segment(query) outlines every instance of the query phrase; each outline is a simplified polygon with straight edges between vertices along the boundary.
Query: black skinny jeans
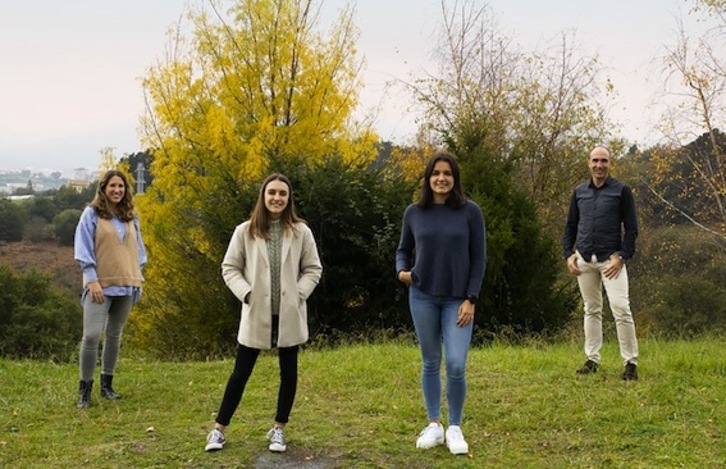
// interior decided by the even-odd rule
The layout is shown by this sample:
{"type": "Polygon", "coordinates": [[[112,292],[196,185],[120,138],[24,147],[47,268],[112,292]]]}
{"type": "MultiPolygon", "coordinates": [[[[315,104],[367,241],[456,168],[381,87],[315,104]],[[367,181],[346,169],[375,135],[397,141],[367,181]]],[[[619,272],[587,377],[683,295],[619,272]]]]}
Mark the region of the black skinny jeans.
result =
{"type": "MultiPolygon", "coordinates": [[[[228,425],[240,402],[246,385],[255,365],[260,350],[247,347],[239,344],[234,369],[228,381],[224,395],[217,417],[216,422],[224,426],[228,425]]],[[[278,348],[280,372],[280,383],[275,421],[281,423],[287,423],[295,399],[297,384],[297,367],[299,346],[278,348]]]]}

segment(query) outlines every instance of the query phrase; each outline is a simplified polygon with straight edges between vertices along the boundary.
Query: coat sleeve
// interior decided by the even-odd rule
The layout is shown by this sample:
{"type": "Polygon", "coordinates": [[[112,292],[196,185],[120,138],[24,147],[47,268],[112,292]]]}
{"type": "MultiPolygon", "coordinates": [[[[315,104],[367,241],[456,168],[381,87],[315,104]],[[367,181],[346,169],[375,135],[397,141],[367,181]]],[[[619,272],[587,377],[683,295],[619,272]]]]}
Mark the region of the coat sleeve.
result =
{"type": "Polygon", "coordinates": [[[301,225],[301,229],[303,238],[300,260],[300,272],[297,284],[298,292],[301,302],[306,300],[312,293],[319,282],[322,274],[322,266],[315,241],[311,230],[305,225],[301,225]]]}
{"type": "Polygon", "coordinates": [[[235,229],[222,262],[222,275],[227,286],[238,299],[243,303],[246,295],[251,291],[251,286],[244,274],[247,256],[245,239],[246,233],[246,225],[242,224],[235,229]]]}

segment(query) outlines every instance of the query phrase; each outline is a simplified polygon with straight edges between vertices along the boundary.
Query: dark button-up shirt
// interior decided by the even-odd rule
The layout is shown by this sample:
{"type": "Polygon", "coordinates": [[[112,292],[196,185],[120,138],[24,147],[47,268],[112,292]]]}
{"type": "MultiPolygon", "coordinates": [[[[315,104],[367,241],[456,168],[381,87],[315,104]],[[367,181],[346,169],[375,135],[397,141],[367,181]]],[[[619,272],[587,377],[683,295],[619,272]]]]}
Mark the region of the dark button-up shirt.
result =
{"type": "Polygon", "coordinates": [[[638,234],[638,230],[634,200],[630,187],[609,176],[601,187],[596,187],[591,180],[578,185],[573,192],[563,238],[563,251],[566,258],[572,255],[573,249],[577,249],[588,263],[594,253],[599,261],[604,261],[616,252],[625,259],[631,258],[635,251],[635,241],[638,234]]]}

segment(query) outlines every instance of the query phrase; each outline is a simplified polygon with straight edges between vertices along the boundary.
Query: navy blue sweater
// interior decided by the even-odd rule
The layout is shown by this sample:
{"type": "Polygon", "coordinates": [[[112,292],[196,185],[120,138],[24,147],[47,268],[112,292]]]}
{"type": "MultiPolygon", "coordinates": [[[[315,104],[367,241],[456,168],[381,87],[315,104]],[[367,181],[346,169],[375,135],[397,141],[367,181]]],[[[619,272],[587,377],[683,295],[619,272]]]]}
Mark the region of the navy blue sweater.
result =
{"type": "Polygon", "coordinates": [[[469,200],[460,208],[454,209],[442,204],[434,204],[425,210],[411,204],[404,213],[401,237],[396,254],[396,271],[412,271],[413,282],[419,290],[430,295],[463,298],[469,295],[479,295],[486,265],[486,228],[481,210],[477,204],[469,200]]]}

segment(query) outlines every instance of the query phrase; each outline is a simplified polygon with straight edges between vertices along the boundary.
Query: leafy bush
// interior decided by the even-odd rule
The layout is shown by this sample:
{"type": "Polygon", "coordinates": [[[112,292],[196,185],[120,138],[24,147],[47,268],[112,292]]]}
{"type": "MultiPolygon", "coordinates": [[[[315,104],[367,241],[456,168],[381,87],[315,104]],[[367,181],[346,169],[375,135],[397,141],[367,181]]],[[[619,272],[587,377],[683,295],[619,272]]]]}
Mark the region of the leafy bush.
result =
{"type": "Polygon", "coordinates": [[[82,333],[82,316],[80,303],[74,295],[52,286],[50,276],[33,270],[23,274],[18,274],[8,267],[0,264],[0,355],[10,358],[52,359],[65,362],[75,355],[78,341],[82,333]]]}
{"type": "Polygon", "coordinates": [[[669,337],[691,337],[707,333],[721,333],[726,331],[726,254],[697,228],[689,225],[677,225],[669,228],[647,229],[639,239],[640,252],[627,267],[634,272],[631,276],[631,300],[640,332],[669,337]]]}
{"type": "Polygon", "coordinates": [[[713,281],[696,276],[678,277],[670,275],[662,279],[664,287],[660,291],[653,310],[656,329],[665,335],[673,337],[690,338],[706,334],[718,334],[726,332],[726,289],[721,285],[716,285],[713,281]]]}
{"type": "Polygon", "coordinates": [[[58,212],[54,200],[50,197],[37,196],[26,202],[26,211],[29,217],[35,217],[43,219],[45,222],[50,223],[58,212]]]}
{"type": "Polygon", "coordinates": [[[513,176],[513,166],[508,162],[502,160],[477,137],[452,146],[461,163],[463,186],[481,207],[487,223],[487,268],[481,293],[481,313],[476,316],[477,324],[485,329],[484,333],[498,333],[502,331],[522,337],[531,333],[552,334],[564,327],[577,307],[579,296],[574,282],[558,283],[562,262],[555,240],[548,236],[538,217],[535,205],[516,185],[513,176]]]}
{"type": "Polygon", "coordinates": [[[293,160],[281,168],[290,177],[298,196],[296,200],[301,216],[306,219],[315,236],[324,269],[321,281],[309,302],[309,318],[312,333],[331,335],[340,332],[356,334],[369,330],[410,328],[411,322],[403,285],[395,279],[395,253],[398,243],[403,212],[410,202],[414,187],[382,168],[345,163],[337,155],[314,165],[296,164],[293,160]]]}
{"type": "Polygon", "coordinates": [[[53,220],[54,232],[56,237],[61,245],[66,246],[73,246],[74,241],[75,230],[81,215],[82,211],[77,209],[66,209],[57,215],[53,220]]]}
{"type": "Polygon", "coordinates": [[[25,221],[24,220],[24,210],[18,205],[6,199],[0,199],[0,241],[9,241],[13,242],[22,240],[25,221]]]}
{"type": "Polygon", "coordinates": [[[83,210],[88,203],[93,199],[99,181],[94,181],[89,186],[89,187],[79,192],[75,189],[69,186],[62,186],[53,197],[57,212],[55,213],[59,213],[67,209],[74,209],[83,210]]]}

